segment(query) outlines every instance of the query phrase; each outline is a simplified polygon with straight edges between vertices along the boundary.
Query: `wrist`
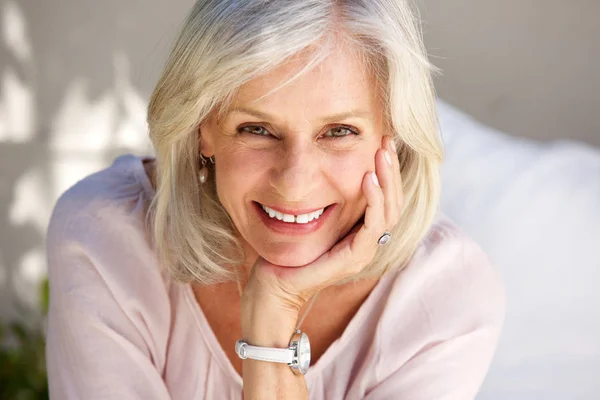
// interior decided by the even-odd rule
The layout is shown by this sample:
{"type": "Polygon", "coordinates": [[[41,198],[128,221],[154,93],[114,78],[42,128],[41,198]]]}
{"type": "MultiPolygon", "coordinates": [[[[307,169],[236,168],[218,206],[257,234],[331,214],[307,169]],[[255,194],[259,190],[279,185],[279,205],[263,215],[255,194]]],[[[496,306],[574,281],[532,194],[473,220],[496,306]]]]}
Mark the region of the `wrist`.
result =
{"type": "Polygon", "coordinates": [[[249,296],[250,298],[243,299],[241,307],[241,328],[242,338],[250,344],[256,346],[282,348],[287,348],[291,338],[295,330],[298,319],[298,312],[294,309],[289,307],[279,299],[271,298],[265,298],[261,299],[249,296]]]}
{"type": "Polygon", "coordinates": [[[269,314],[264,314],[259,318],[248,318],[246,322],[242,322],[242,338],[250,344],[254,346],[281,348],[287,348],[292,336],[295,331],[297,318],[293,319],[289,318],[282,318],[281,316],[273,314],[270,317],[269,314]]]}

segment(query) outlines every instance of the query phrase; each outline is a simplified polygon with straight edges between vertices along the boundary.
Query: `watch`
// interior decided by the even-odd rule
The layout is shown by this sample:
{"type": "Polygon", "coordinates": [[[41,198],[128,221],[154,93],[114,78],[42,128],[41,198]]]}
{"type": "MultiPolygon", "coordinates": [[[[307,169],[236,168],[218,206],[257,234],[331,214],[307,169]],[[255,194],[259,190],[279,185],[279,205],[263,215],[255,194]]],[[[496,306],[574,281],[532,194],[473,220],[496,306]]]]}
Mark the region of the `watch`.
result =
{"type": "Polygon", "coordinates": [[[242,340],[237,341],[235,347],[236,354],[242,359],[246,358],[263,361],[271,362],[284,363],[291,367],[292,371],[297,374],[306,374],[309,368],[311,352],[309,339],[307,335],[299,330],[297,330],[292,337],[288,348],[272,348],[253,346],[242,340]]]}

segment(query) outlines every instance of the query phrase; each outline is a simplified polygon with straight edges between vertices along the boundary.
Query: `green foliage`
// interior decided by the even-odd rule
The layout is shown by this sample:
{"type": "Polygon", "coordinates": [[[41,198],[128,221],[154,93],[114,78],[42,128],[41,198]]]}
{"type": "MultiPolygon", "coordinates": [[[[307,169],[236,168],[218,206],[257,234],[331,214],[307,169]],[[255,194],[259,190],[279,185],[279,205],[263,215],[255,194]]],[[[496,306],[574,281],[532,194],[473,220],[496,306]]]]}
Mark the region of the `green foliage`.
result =
{"type": "MultiPolygon", "coordinates": [[[[30,400],[49,399],[45,364],[45,336],[42,322],[37,321],[33,324],[27,324],[23,322],[14,322],[7,325],[0,323],[0,400],[30,400]]],[[[48,283],[47,279],[42,282],[40,289],[40,308],[44,319],[48,311],[49,297],[48,283]]]]}

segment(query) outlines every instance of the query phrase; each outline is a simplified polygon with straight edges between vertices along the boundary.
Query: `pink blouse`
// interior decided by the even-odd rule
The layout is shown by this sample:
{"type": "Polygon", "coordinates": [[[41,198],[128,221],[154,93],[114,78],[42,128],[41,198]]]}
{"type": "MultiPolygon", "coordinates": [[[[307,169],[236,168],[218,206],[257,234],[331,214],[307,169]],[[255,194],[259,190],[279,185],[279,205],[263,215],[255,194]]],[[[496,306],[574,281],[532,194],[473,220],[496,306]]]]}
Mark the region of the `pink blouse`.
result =
{"type": "MultiPolygon", "coordinates": [[[[241,399],[242,381],[220,346],[193,294],[190,285],[175,282],[158,265],[144,224],[145,210],[154,193],[140,158],[128,155],[117,158],[112,166],[82,180],[64,194],[55,207],[47,235],[47,246],[51,295],[46,350],[51,399],[241,399]]],[[[341,335],[305,375],[311,399],[351,399],[462,400],[474,398],[490,364],[504,319],[505,299],[501,281],[483,251],[440,213],[406,269],[384,275],[341,335]]]]}

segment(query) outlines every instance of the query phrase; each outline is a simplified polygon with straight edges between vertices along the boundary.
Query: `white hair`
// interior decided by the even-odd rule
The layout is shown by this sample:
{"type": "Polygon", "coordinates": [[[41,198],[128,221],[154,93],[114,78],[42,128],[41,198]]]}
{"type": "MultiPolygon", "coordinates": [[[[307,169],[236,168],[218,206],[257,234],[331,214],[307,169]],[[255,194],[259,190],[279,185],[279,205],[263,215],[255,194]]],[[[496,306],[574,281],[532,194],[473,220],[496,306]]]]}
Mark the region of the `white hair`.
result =
{"type": "Polygon", "coordinates": [[[213,170],[207,184],[200,185],[199,126],[212,112],[222,110],[243,84],[272,70],[283,62],[305,50],[311,49],[312,59],[300,73],[317,65],[342,41],[349,44],[363,56],[366,65],[375,76],[385,109],[385,116],[397,146],[405,198],[400,221],[393,230],[394,245],[381,248],[376,257],[359,277],[380,275],[389,270],[405,266],[429,228],[437,211],[440,193],[439,168],[444,154],[439,135],[431,73],[436,70],[428,61],[415,8],[404,0],[198,0],[185,21],[162,75],[152,95],[148,112],[149,133],[157,154],[157,191],[149,213],[155,246],[160,262],[167,266],[176,278],[183,281],[195,280],[207,284],[236,279],[233,267],[243,261],[244,256],[231,219],[217,198],[213,170]]]}

